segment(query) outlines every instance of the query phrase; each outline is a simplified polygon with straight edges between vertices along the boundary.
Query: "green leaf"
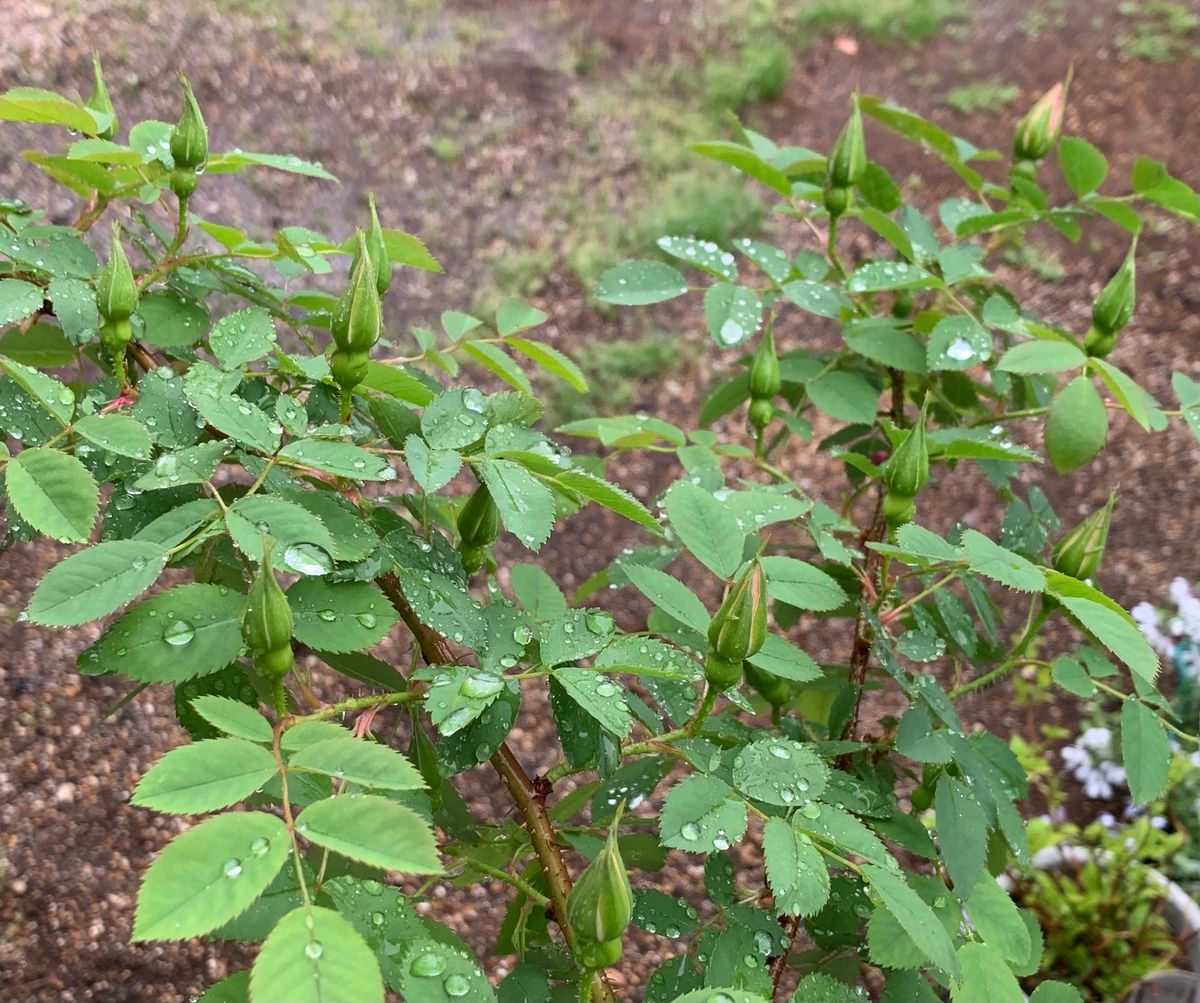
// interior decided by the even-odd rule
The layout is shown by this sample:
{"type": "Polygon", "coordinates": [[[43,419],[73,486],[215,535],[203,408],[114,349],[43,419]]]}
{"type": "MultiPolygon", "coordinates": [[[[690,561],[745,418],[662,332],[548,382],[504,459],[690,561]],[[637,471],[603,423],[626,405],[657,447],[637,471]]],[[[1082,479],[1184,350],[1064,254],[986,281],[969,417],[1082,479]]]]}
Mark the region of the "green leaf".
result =
{"type": "Polygon", "coordinates": [[[640,501],[627,491],[582,469],[570,469],[557,474],[553,479],[553,483],[563,489],[580,495],[656,533],[662,532],[658,520],[640,501]]]}
{"type": "Polygon", "coordinates": [[[321,521],[329,532],[333,545],[332,556],[339,561],[355,562],[363,560],[376,551],[380,542],[379,538],[363,518],[356,507],[336,491],[288,491],[282,497],[302,507],[321,521]]]}
{"type": "Polygon", "coordinates": [[[943,285],[942,280],[919,266],[902,261],[871,261],[857,267],[845,284],[847,292],[856,294],[905,289],[924,289],[937,288],[943,285]]]}
{"type": "Polygon", "coordinates": [[[10,502],[21,517],[39,532],[64,542],[85,542],[89,537],[99,509],[99,490],[91,475],[78,459],[55,449],[39,447],[23,450],[10,460],[5,469],[5,488],[10,502]]]}
{"type": "Polygon", "coordinates": [[[1032,949],[1030,934],[1018,908],[1009,895],[989,874],[979,879],[966,902],[966,908],[973,926],[987,944],[996,950],[1008,961],[1017,964],[1028,958],[1032,949]]]}
{"type": "Polygon", "coordinates": [[[767,580],[767,592],[773,598],[800,609],[823,612],[837,609],[845,603],[848,597],[836,580],[820,569],[797,559],[783,556],[769,556],[761,560],[767,580]]]}
{"type": "Polygon", "coordinates": [[[197,697],[191,704],[197,713],[215,727],[227,734],[257,742],[270,743],[273,737],[273,731],[270,722],[254,709],[243,702],[226,697],[211,695],[197,697]]]}
{"type": "Polygon", "coordinates": [[[997,365],[997,369],[1020,374],[1038,374],[1059,372],[1079,368],[1087,361],[1087,357],[1082,350],[1069,342],[1047,341],[1026,341],[1013,347],[1002,356],[997,365]]]}
{"type": "Polygon", "coordinates": [[[110,116],[94,114],[88,109],[62,96],[47,90],[31,87],[11,88],[0,95],[0,120],[64,126],[72,131],[92,135],[109,124],[110,116]]]}
{"type": "Polygon", "coordinates": [[[768,633],[762,648],[747,660],[753,665],[779,677],[799,682],[807,682],[822,678],[823,674],[820,667],[809,654],[790,642],[776,634],[768,633]]]}
{"type": "Polygon", "coordinates": [[[788,255],[778,247],[748,238],[743,238],[734,242],[735,246],[775,283],[783,283],[792,272],[792,262],[788,255]]]}
{"type": "MultiPolygon", "coordinates": [[[[0,354],[28,366],[42,368],[57,368],[71,364],[76,359],[76,350],[65,334],[66,327],[61,329],[45,323],[33,323],[26,332],[14,326],[0,338],[0,354]]],[[[95,326],[80,340],[87,341],[95,332],[95,326]]],[[[66,314],[67,320],[57,314],[60,324],[69,322],[70,315],[66,314]]],[[[60,280],[82,285],[87,286],[78,280],[60,280]]]]}
{"type": "Polygon", "coordinates": [[[436,448],[459,449],[468,446],[482,438],[487,429],[487,421],[485,416],[486,404],[482,394],[474,388],[456,388],[439,394],[428,406],[421,417],[421,431],[430,446],[436,448]]]}
{"type": "Polygon", "coordinates": [[[844,307],[849,307],[849,301],[838,291],[816,281],[802,279],[789,282],[782,286],[782,292],[787,299],[807,312],[826,318],[838,319],[844,307]]]}
{"type": "Polygon", "coordinates": [[[286,594],[294,615],[294,637],[314,649],[336,653],[361,650],[374,646],[384,639],[398,620],[398,614],[378,586],[363,581],[331,582],[322,577],[306,577],[296,582],[286,594]]]}
{"type": "Polygon", "coordinates": [[[404,999],[424,1003],[493,1003],[496,997],[491,985],[472,957],[455,944],[429,938],[423,938],[410,944],[396,969],[398,976],[396,987],[404,999]]]}
{"type": "Polygon", "coordinates": [[[0,355],[0,368],[23,390],[32,398],[63,427],[69,424],[74,410],[76,399],[74,392],[60,381],[38,370],[4,357],[0,355]]]}
{"type": "Polygon", "coordinates": [[[205,821],[172,840],[155,859],[144,876],[139,893],[132,941],[181,940],[205,934],[243,913],[275,878],[288,856],[290,845],[283,821],[262,811],[221,814],[205,821]]]}
{"type": "Polygon", "coordinates": [[[647,598],[664,612],[681,623],[702,633],[707,633],[711,618],[703,602],[686,586],[670,575],[658,569],[643,565],[629,565],[624,569],[630,580],[647,598]]]}
{"type": "Polygon", "coordinates": [[[1084,1003],[1083,998],[1078,989],[1064,982],[1053,980],[1048,980],[1039,984],[1029,997],[1029,1003],[1084,1003]]]}
{"type": "Polygon", "coordinates": [[[556,583],[542,568],[532,564],[516,564],[510,568],[510,580],[514,594],[523,609],[535,620],[548,620],[564,615],[568,609],[566,600],[556,583]]]}
{"type": "Polygon", "coordinates": [[[1128,698],[1123,702],[1121,714],[1121,746],[1123,761],[1131,796],[1135,805],[1145,805],[1161,796],[1166,787],[1172,755],[1170,741],[1165,728],[1153,710],[1134,698],[1128,698]]]}
{"type": "Polygon", "coordinates": [[[741,172],[763,184],[784,197],[790,197],[792,190],[792,184],[787,175],[758,155],[752,148],[736,143],[724,141],[709,141],[690,145],[691,150],[716,161],[728,164],[741,172]]]}
{"type": "Polygon", "coordinates": [[[350,443],[319,439],[303,439],[290,443],[279,451],[280,458],[293,461],[297,465],[357,481],[389,481],[395,479],[396,473],[390,466],[386,458],[350,443]]]}
{"type": "Polygon", "coordinates": [[[981,837],[987,830],[986,817],[975,796],[965,784],[951,776],[943,775],[937,785],[935,799],[936,819],[942,858],[945,862],[957,894],[964,898],[969,895],[984,869],[987,841],[981,837]]]}
{"type": "Polygon", "coordinates": [[[303,811],[297,821],[298,830],[306,839],[341,855],[375,867],[411,874],[441,874],[442,870],[433,834],[425,821],[408,807],[383,797],[364,795],[342,795],[315,802],[303,811]]]}
{"type": "Polygon", "coordinates": [[[87,415],[75,423],[74,430],[78,435],[104,450],[137,459],[147,459],[151,456],[152,444],[149,434],[140,422],[123,414],[87,415]]]}
{"type": "Polygon", "coordinates": [[[294,174],[326,180],[337,181],[336,177],[324,169],[319,163],[307,161],[293,155],[286,155],[253,152],[236,149],[210,157],[206,169],[211,173],[226,173],[244,166],[262,166],[294,174]]]}
{"type": "Polygon", "coordinates": [[[603,673],[590,669],[574,667],[563,667],[555,670],[553,677],[579,706],[603,727],[620,738],[626,738],[632,729],[632,717],[620,686],[603,673]]]}
{"type": "Polygon", "coordinates": [[[0,325],[14,324],[31,316],[42,308],[45,294],[42,288],[26,281],[8,278],[10,279],[0,279],[0,325]]]}
{"type": "Polygon", "coordinates": [[[496,331],[503,338],[540,325],[549,318],[544,312],[517,299],[509,299],[500,305],[496,314],[496,331]]]}
{"type": "Polygon", "coordinates": [[[834,419],[852,424],[874,425],[880,396],[880,391],[857,373],[839,370],[834,370],[804,385],[809,397],[815,406],[834,419]]]}
{"type": "Polygon", "coordinates": [[[786,807],[817,798],[824,792],[829,778],[829,771],[823,760],[807,746],[786,738],[762,738],[747,744],[736,756],[733,766],[733,781],[736,787],[749,797],[762,802],[786,807]]]}
{"type": "Polygon", "coordinates": [[[131,800],[133,804],[166,813],[179,814],[207,813],[230,806],[250,796],[270,780],[278,770],[273,755],[265,749],[239,738],[216,738],[175,748],[158,760],[135,788],[131,800]]]}
{"type": "Polygon", "coordinates": [[[762,306],[757,294],[749,288],[725,282],[717,282],[707,289],[704,298],[704,309],[709,334],[717,345],[723,348],[733,347],[743,343],[761,326],[762,306]]]}
{"type": "Polygon", "coordinates": [[[987,944],[968,942],[959,947],[957,958],[961,976],[956,976],[951,992],[951,999],[956,1003],[1009,1003],[1023,999],[1023,994],[1017,980],[999,952],[987,944]]]}
{"type": "Polygon", "coordinates": [[[650,933],[674,939],[694,932],[698,924],[695,909],[687,904],[687,899],[673,897],[655,888],[637,888],[635,894],[632,924],[650,933]]]}
{"type": "Polygon", "coordinates": [[[720,578],[729,579],[734,575],[742,561],[744,533],[732,511],[709,492],[685,479],[676,483],[666,494],[665,507],[673,529],[682,543],[699,561],[720,578]]]}
{"type": "Polygon", "coordinates": [[[428,494],[432,494],[450,482],[461,469],[462,459],[460,453],[450,449],[431,449],[424,439],[412,433],[405,440],[405,460],[413,476],[424,491],[428,494]]]}
{"type": "Polygon", "coordinates": [[[927,347],[927,361],[930,371],[964,371],[989,360],[993,351],[992,334],[972,317],[952,316],[939,321],[931,333],[927,347]]]}
{"type": "Polygon", "coordinates": [[[1096,190],[1103,184],[1108,172],[1108,165],[1105,157],[1097,148],[1087,141],[1079,137],[1067,136],[1060,139],[1057,146],[1057,158],[1064,178],[1077,197],[1082,197],[1096,190]]]}
{"type": "Polygon", "coordinates": [[[419,407],[429,404],[435,397],[434,392],[422,381],[399,367],[371,360],[368,364],[366,377],[360,386],[363,389],[371,389],[419,407]]]}
{"type": "Polygon", "coordinates": [[[250,1003],[249,991],[250,970],[243,970],[234,973],[212,985],[196,999],[195,1003],[250,1003]]]}
{"type": "Polygon", "coordinates": [[[1146,641],[1140,630],[1130,621],[1128,614],[1115,612],[1107,606],[1089,599],[1066,595],[1054,587],[1055,583],[1051,580],[1050,594],[1054,595],[1075,617],[1085,629],[1135,673],[1149,682],[1153,682],[1158,673],[1159,663],[1158,656],[1146,641]]]}
{"type": "Polygon", "coordinates": [[[228,315],[220,319],[209,334],[209,345],[220,366],[226,370],[233,370],[263,357],[273,350],[276,342],[276,333],[272,319],[266,311],[257,307],[251,307],[228,315]]]}
{"type": "Polygon", "coordinates": [[[740,841],[746,830],[747,818],[745,805],[724,782],[714,777],[697,774],[682,779],[668,794],[659,819],[662,845],[694,853],[708,853],[725,850],[740,841]]]}
{"type": "Polygon", "coordinates": [[[1172,385],[1175,393],[1181,405],[1182,415],[1195,436],[1200,440],[1200,385],[1180,371],[1172,374],[1172,385]]]}
{"type": "Polygon", "coordinates": [[[512,460],[481,460],[476,469],[482,480],[486,484],[499,512],[504,527],[514,534],[529,549],[537,551],[548,538],[555,522],[556,510],[553,495],[529,470],[512,460]]]}
{"type": "Polygon", "coordinates": [[[264,943],[251,971],[250,996],[251,1003],[275,1003],[285,999],[291,1003],[383,1003],[385,991],[377,957],[354,927],[336,911],[316,906],[302,906],[287,914],[278,924],[264,943]]]}
{"type": "Polygon", "coordinates": [[[678,270],[662,262],[647,260],[632,260],[612,268],[601,277],[595,289],[595,297],[602,302],[620,305],[648,305],[676,298],[688,291],[688,285],[678,270]]]}
{"type": "Polygon", "coordinates": [[[922,374],[927,371],[926,347],[912,335],[902,329],[890,318],[871,317],[852,322],[843,328],[843,337],[848,347],[868,359],[902,371],[922,374]]]}
{"type": "Polygon", "coordinates": [[[230,443],[218,440],[214,440],[171,453],[166,453],[158,457],[150,470],[135,480],[133,488],[143,490],[152,490],[172,488],[190,484],[199,484],[211,478],[231,447],[230,443]]]}
{"type": "Polygon", "coordinates": [[[462,350],[489,371],[517,390],[528,394],[532,394],[532,384],[518,365],[498,346],[489,342],[467,340],[461,343],[462,350]]]}
{"type": "Polygon", "coordinates": [[[372,741],[348,737],[319,741],[305,746],[290,758],[288,769],[308,769],[365,787],[386,790],[413,790],[426,788],[426,783],[414,766],[398,751],[372,741]]]}
{"type": "MultiPolygon", "coordinates": [[[[863,864],[862,874],[905,931],[935,966],[944,970],[953,977],[958,977],[960,971],[952,940],[930,906],[896,874],[889,870],[872,864],[863,864]]],[[[978,831],[972,838],[978,841],[978,831]]]]}
{"type": "Polygon", "coordinates": [[[1154,397],[1125,373],[1105,359],[1093,358],[1091,362],[1102,381],[1109,389],[1117,401],[1144,430],[1151,431],[1165,426],[1165,417],[1159,413],[1158,404],[1154,397]]]}
{"type": "Polygon", "coordinates": [[[203,583],[193,583],[169,589],[152,597],[128,612],[109,628],[80,659],[94,671],[117,672],[145,682],[178,682],[219,671],[234,662],[242,651],[241,624],[246,603],[242,595],[224,587],[203,583]]]}
{"type": "Polygon", "coordinates": [[[1022,592],[1042,592],[1046,587],[1046,581],[1042,572],[1025,558],[997,544],[983,534],[969,528],[963,533],[961,548],[963,555],[969,563],[971,569],[1008,587],[1022,592]]]}
{"type": "Polygon", "coordinates": [[[1054,400],[1044,428],[1044,437],[1047,456],[1059,474],[1068,473],[1086,464],[1103,448],[1108,434],[1108,417],[1106,409],[1090,378],[1080,375],[1067,384],[1054,400]]]}
{"type": "Polygon", "coordinates": [[[315,572],[307,566],[315,556],[324,567],[314,573],[320,574],[329,570],[329,559],[326,555],[332,553],[335,546],[327,528],[317,516],[293,502],[272,495],[249,495],[238,499],[228,507],[225,521],[230,537],[237,548],[255,563],[263,561],[263,540],[275,547],[275,559],[280,569],[310,574],[315,572]],[[318,555],[304,545],[311,545],[322,552],[318,555]]]}
{"type": "Polygon", "coordinates": [[[768,882],[775,899],[775,906],[777,914],[804,917],[810,916],[822,909],[829,898],[830,884],[828,872],[822,855],[809,837],[796,831],[783,819],[772,817],[767,820],[763,836],[763,851],[768,882]]]}
{"type": "Polygon", "coordinates": [[[209,312],[203,304],[186,298],[174,290],[156,290],[142,296],[137,313],[143,321],[143,339],[152,344],[166,348],[182,348],[196,344],[203,338],[209,326],[209,312]]]}
{"type": "Polygon", "coordinates": [[[44,576],[32,596],[26,614],[34,622],[50,626],[75,626],[96,620],[120,608],[151,586],[164,568],[167,558],[165,551],[155,544],[139,541],[111,541],[101,543],[71,555],[59,563],[44,576]]]}
{"type": "Polygon", "coordinates": [[[580,393],[587,393],[589,388],[585,375],[576,363],[557,349],[543,343],[516,337],[508,337],[507,344],[536,363],[542,368],[563,380],[580,393]]]}
{"type": "Polygon", "coordinates": [[[673,236],[662,236],[656,242],[657,246],[666,253],[719,279],[731,282],[737,279],[737,267],[733,254],[723,250],[714,242],[691,237],[673,236]]]}
{"type": "Polygon", "coordinates": [[[235,394],[243,375],[237,372],[227,374],[204,362],[195,362],[184,376],[184,391],[190,403],[208,424],[239,442],[264,453],[273,453],[279,448],[280,440],[279,426],[263,411],[235,394]]]}

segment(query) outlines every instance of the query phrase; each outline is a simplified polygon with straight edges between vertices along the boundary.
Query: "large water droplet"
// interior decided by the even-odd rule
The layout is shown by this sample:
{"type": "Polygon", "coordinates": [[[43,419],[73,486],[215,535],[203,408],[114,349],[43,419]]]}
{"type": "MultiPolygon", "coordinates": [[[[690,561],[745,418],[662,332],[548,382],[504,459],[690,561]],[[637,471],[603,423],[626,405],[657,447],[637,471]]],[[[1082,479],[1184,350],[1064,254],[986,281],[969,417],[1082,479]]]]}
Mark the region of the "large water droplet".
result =
{"type": "Polygon", "coordinates": [[[265,855],[268,851],[270,847],[269,840],[263,837],[258,837],[250,844],[250,851],[253,856],[260,857],[265,855]]]}
{"type": "Polygon", "coordinates": [[[297,543],[287,548],[283,554],[281,564],[286,569],[302,575],[317,576],[328,574],[333,568],[333,563],[330,557],[320,548],[310,543],[297,543]]]}
{"type": "Polygon", "coordinates": [[[237,878],[242,872],[242,864],[240,860],[236,858],[230,858],[223,864],[223,873],[228,878],[237,878]]]}
{"type": "Polygon", "coordinates": [[[446,962],[439,954],[430,952],[419,955],[410,965],[410,974],[419,977],[435,977],[445,970],[446,962]]]}
{"type": "Polygon", "coordinates": [[[692,822],[688,822],[683,825],[680,833],[683,839],[690,841],[694,841],[699,838],[700,832],[698,825],[692,822]]]}
{"type": "Polygon", "coordinates": [[[313,940],[308,942],[305,948],[305,953],[307,957],[313,960],[319,959],[323,953],[323,946],[320,941],[313,940]]]}
{"type": "Polygon", "coordinates": [[[443,988],[450,997],[461,997],[466,995],[471,987],[467,977],[457,973],[447,976],[443,984],[443,988]]]}
{"type": "Polygon", "coordinates": [[[162,636],[163,641],[170,645],[179,647],[186,646],[194,639],[195,631],[192,624],[183,620],[176,620],[164,629],[162,636]]]}

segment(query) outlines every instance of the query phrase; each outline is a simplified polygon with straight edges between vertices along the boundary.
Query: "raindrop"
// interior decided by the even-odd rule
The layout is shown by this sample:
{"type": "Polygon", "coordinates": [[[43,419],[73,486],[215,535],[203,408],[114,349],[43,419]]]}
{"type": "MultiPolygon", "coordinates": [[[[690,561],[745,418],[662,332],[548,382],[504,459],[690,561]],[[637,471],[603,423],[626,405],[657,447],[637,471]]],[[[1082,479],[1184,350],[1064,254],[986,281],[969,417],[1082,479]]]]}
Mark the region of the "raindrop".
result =
{"type": "Polygon", "coordinates": [[[439,975],[445,970],[446,964],[445,959],[436,953],[423,953],[413,960],[410,966],[410,973],[415,976],[424,978],[435,977],[439,975]]]}
{"type": "Polygon", "coordinates": [[[237,878],[242,872],[242,864],[240,860],[236,858],[229,858],[223,866],[223,873],[228,878],[237,878]]]}
{"type": "Polygon", "coordinates": [[[305,953],[307,957],[313,960],[319,959],[323,953],[323,946],[320,941],[313,940],[308,942],[305,948],[305,953]]]}
{"type": "Polygon", "coordinates": [[[185,646],[193,640],[195,635],[194,627],[189,622],[182,620],[176,620],[164,629],[162,636],[163,641],[169,645],[180,647],[185,646]]]}
{"type": "Polygon", "coordinates": [[[682,825],[680,834],[685,840],[694,841],[698,839],[700,834],[699,828],[694,822],[689,822],[682,825]]]}
{"type": "Polygon", "coordinates": [[[443,983],[443,987],[446,993],[452,997],[461,997],[466,995],[470,989],[470,983],[466,976],[456,973],[447,977],[443,983]]]}
{"type": "Polygon", "coordinates": [[[263,856],[269,851],[270,845],[269,841],[263,837],[258,837],[250,844],[250,851],[253,856],[259,857],[263,856]]]}

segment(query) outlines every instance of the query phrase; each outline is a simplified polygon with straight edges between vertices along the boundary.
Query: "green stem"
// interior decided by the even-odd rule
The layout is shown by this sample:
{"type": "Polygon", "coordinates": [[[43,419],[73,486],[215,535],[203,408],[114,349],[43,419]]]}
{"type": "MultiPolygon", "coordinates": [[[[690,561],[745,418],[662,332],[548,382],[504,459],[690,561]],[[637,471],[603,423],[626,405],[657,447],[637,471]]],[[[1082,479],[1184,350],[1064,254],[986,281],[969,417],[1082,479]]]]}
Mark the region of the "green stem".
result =
{"type": "Polygon", "coordinates": [[[1043,601],[1040,609],[1035,613],[1036,606],[1031,606],[1030,613],[1025,629],[1008,658],[992,671],[952,690],[948,696],[953,699],[978,691],[1001,680],[1027,661],[1023,656],[1052,612],[1043,601]]]}
{"type": "Polygon", "coordinates": [[[282,678],[274,680],[272,687],[272,692],[274,707],[279,719],[282,720],[287,717],[287,700],[282,678]]]}
{"type": "Polygon", "coordinates": [[[712,712],[718,694],[716,688],[706,683],[705,690],[699,707],[696,713],[684,728],[684,734],[688,737],[693,737],[697,735],[712,712]]]}
{"type": "Polygon", "coordinates": [[[494,877],[511,885],[543,909],[552,904],[550,898],[544,895],[523,879],[501,868],[494,867],[474,858],[465,860],[468,867],[494,877]]]}
{"type": "Polygon", "coordinates": [[[408,690],[369,695],[349,699],[327,706],[316,712],[302,716],[298,716],[293,719],[293,725],[302,722],[325,720],[354,710],[400,704],[419,699],[421,694],[408,690]]]}

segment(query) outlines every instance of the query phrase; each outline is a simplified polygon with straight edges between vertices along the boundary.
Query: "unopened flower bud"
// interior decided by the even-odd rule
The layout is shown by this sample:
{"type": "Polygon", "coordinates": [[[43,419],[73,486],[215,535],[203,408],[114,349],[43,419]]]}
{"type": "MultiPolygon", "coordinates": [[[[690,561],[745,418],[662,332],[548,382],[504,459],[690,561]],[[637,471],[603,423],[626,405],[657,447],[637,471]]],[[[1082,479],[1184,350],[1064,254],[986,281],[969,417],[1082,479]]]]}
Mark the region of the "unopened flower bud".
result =
{"type": "Polygon", "coordinates": [[[1104,507],[1091,513],[1062,537],[1053,551],[1052,564],[1055,570],[1080,580],[1093,579],[1099,570],[1105,550],[1111,523],[1116,494],[1111,492],[1104,507]]]}
{"type": "Polygon", "coordinates": [[[271,546],[264,541],[263,556],[259,571],[248,592],[247,604],[242,623],[242,637],[261,675],[270,679],[281,679],[292,667],[291,641],[294,623],[291,607],[274,574],[271,562],[271,546]]]}
{"type": "Polygon", "coordinates": [[[760,562],[756,559],[733,585],[709,626],[708,637],[711,651],[731,662],[740,662],[761,650],[766,637],[768,606],[765,575],[760,562]]]}
{"type": "Polygon", "coordinates": [[[927,397],[917,421],[907,432],[889,459],[885,468],[885,477],[890,495],[913,499],[929,482],[930,466],[926,430],[925,426],[928,407],[927,397]]]}
{"type": "Polygon", "coordinates": [[[744,667],[744,674],[746,682],[756,691],[773,707],[778,707],[786,702],[791,693],[791,688],[786,680],[752,664],[746,663],[744,667]]]}
{"type": "Polygon", "coordinates": [[[771,400],[780,392],[781,384],[780,364],[776,353],[773,329],[769,325],[752,360],[749,373],[749,386],[750,394],[753,399],[771,400]]]}
{"type": "Polygon", "coordinates": [[[1016,159],[1027,161],[1040,161],[1055,147],[1062,130],[1067,94],[1067,82],[1059,82],[1043,95],[1033,106],[1019,124],[1014,135],[1013,150],[1016,159]]]}
{"type": "Polygon", "coordinates": [[[491,545],[497,538],[499,531],[499,512],[486,485],[480,484],[458,514],[457,525],[462,548],[483,548],[491,545]]]}
{"type": "Polygon", "coordinates": [[[107,321],[127,320],[138,307],[139,295],[133,273],[121,243],[119,223],[114,222],[112,228],[111,250],[107,261],[97,274],[96,285],[97,306],[100,314],[107,321]]]}
{"type": "Polygon", "coordinates": [[[357,236],[357,249],[352,267],[349,285],[335,308],[331,326],[335,341],[342,350],[352,352],[368,352],[378,340],[382,321],[380,296],[365,234],[360,231],[357,236]]]}
{"type": "Polygon", "coordinates": [[[377,290],[381,298],[388,290],[392,276],[392,269],[386,246],[382,227],[379,220],[375,198],[373,193],[368,196],[370,215],[370,222],[366,237],[366,246],[375,274],[377,290]]]}
{"type": "Polygon", "coordinates": [[[99,138],[110,140],[118,133],[119,121],[112,102],[102,74],[101,64],[98,56],[93,56],[94,87],[92,92],[85,103],[85,107],[102,116],[107,116],[108,122],[96,134],[99,138]]]}
{"type": "Polygon", "coordinates": [[[1105,286],[1094,303],[1092,314],[1093,327],[1103,335],[1114,335],[1127,325],[1135,308],[1136,294],[1136,240],[1131,246],[1122,264],[1105,286]]]}
{"type": "MultiPolygon", "coordinates": [[[[617,957],[619,957],[620,939],[633,917],[633,893],[617,840],[617,832],[620,816],[619,810],[611,823],[605,845],[580,876],[572,888],[568,900],[568,920],[582,949],[617,942],[617,957]]],[[[613,961],[597,965],[585,958],[581,958],[589,969],[605,967],[613,961]]]]}
{"type": "Polygon", "coordinates": [[[184,168],[195,172],[204,169],[208,158],[208,136],[207,127],[195,96],[187,80],[180,74],[180,80],[184,93],[185,102],[183,111],[179,120],[172,130],[170,138],[170,150],[176,168],[184,168]]]}
{"type": "Polygon", "coordinates": [[[865,171],[867,162],[862,118],[856,99],[852,114],[838,138],[828,162],[828,182],[835,188],[849,188],[858,183],[865,171]]]}

